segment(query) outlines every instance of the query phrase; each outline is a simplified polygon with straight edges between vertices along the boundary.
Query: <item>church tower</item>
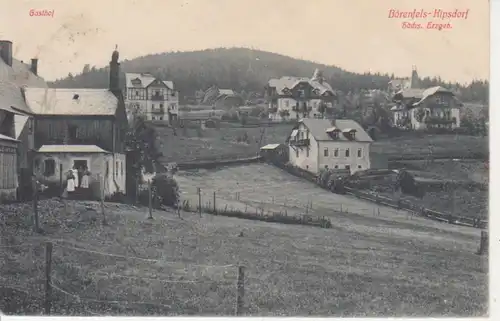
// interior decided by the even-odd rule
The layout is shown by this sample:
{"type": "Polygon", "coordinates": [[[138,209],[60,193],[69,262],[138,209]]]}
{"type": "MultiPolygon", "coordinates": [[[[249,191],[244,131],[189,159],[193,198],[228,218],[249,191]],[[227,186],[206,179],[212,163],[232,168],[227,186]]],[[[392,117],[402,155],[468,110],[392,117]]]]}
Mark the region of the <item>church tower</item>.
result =
{"type": "Polygon", "coordinates": [[[111,60],[109,64],[109,90],[113,92],[115,95],[121,90],[119,81],[120,71],[120,63],[118,62],[119,58],[119,53],[117,50],[117,46],[115,46],[115,49],[112,54],[111,60]]]}

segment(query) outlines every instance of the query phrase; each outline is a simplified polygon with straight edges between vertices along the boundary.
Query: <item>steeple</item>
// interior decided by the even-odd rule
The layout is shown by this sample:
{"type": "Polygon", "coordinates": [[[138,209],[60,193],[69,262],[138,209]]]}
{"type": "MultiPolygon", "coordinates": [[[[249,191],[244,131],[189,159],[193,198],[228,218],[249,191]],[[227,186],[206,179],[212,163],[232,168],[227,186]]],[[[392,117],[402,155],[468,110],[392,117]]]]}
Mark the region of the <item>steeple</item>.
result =
{"type": "Polygon", "coordinates": [[[120,68],[120,64],[118,61],[119,57],[119,53],[117,50],[117,45],[115,45],[115,50],[113,51],[110,63],[109,74],[109,90],[113,92],[116,92],[120,90],[119,78],[120,68]]]}
{"type": "Polygon", "coordinates": [[[413,64],[412,69],[412,73],[410,83],[410,88],[420,88],[420,80],[417,71],[415,64],[414,66],[413,64]]]}

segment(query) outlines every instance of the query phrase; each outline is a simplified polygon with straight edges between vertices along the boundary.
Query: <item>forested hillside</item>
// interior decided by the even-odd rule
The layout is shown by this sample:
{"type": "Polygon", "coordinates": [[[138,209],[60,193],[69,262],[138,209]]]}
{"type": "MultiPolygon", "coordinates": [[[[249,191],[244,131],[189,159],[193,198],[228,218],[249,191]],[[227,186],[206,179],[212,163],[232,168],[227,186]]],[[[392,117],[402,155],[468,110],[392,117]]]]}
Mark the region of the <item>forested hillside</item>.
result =
{"type": "MultiPolygon", "coordinates": [[[[230,88],[237,91],[254,92],[262,92],[264,86],[271,77],[294,76],[311,77],[316,67],[323,70],[324,75],[333,88],[346,92],[355,92],[361,89],[386,89],[388,81],[394,76],[386,74],[358,74],[346,71],[336,67],[293,58],[278,54],[263,51],[240,48],[220,48],[200,51],[163,53],[150,55],[129,60],[122,61],[122,76],[124,80],[124,72],[148,72],[165,79],[172,80],[181,94],[181,100],[186,96],[194,96],[196,90],[204,90],[215,84],[220,88],[230,88]]],[[[96,68],[89,65],[85,66],[81,74],[69,76],[51,83],[51,87],[70,88],[105,88],[108,84],[108,73],[107,68],[96,68]]],[[[438,78],[423,78],[422,82],[424,86],[441,85],[460,89],[463,101],[487,102],[488,92],[488,83],[480,81],[474,82],[466,87],[443,82],[438,78]]],[[[407,74],[411,74],[411,65],[407,74]]]]}

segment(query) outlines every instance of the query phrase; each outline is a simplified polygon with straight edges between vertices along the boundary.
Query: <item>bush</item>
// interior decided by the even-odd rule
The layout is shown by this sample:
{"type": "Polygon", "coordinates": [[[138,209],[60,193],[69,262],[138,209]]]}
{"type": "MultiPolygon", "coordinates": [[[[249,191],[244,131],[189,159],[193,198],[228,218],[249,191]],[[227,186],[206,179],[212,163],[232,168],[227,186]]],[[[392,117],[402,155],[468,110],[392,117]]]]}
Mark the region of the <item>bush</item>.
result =
{"type": "MultiPolygon", "coordinates": [[[[152,202],[154,208],[160,208],[162,205],[171,207],[176,206],[179,199],[179,188],[177,183],[174,178],[170,177],[165,174],[158,174],[153,177],[152,182],[152,202]]],[[[141,191],[139,195],[139,202],[145,206],[149,206],[149,193],[148,189],[141,191]]]]}

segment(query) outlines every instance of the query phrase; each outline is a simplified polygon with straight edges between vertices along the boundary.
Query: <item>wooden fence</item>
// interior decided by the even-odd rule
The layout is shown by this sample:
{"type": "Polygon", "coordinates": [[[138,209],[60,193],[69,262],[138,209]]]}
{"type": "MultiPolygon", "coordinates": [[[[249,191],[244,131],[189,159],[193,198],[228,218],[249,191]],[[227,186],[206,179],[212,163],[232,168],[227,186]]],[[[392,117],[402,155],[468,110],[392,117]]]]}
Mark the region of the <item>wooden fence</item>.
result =
{"type": "Polygon", "coordinates": [[[353,195],[358,198],[370,201],[394,208],[406,210],[420,216],[439,221],[457,225],[466,226],[484,229],[488,227],[488,221],[474,218],[453,215],[436,211],[422,207],[416,205],[407,201],[401,200],[397,200],[372,192],[368,192],[346,187],[347,194],[353,195]]]}

